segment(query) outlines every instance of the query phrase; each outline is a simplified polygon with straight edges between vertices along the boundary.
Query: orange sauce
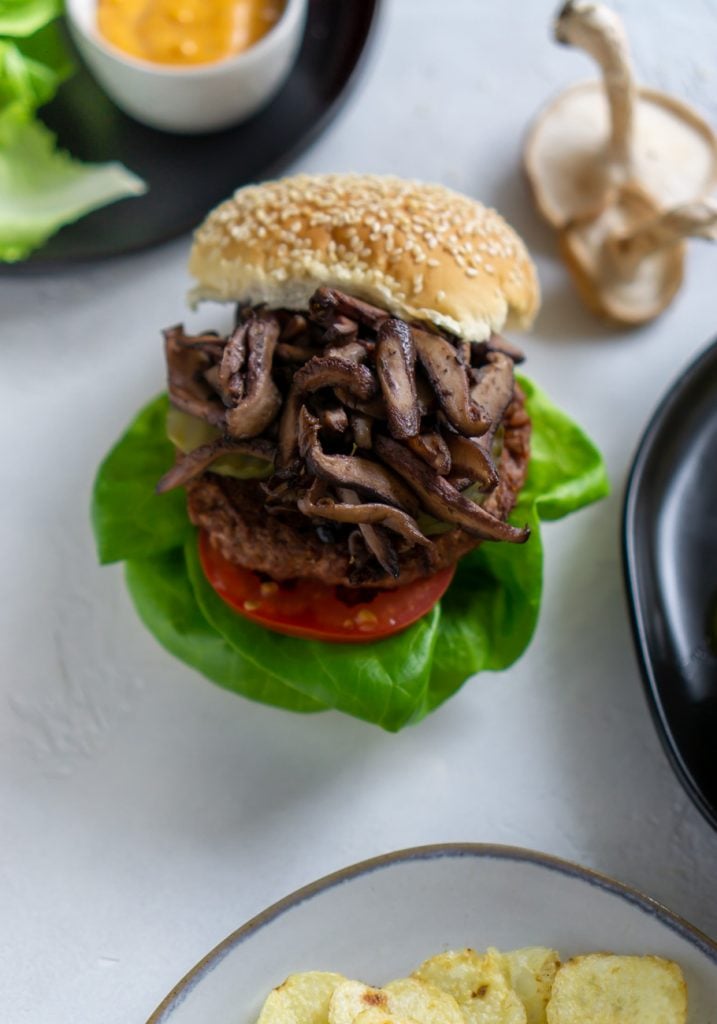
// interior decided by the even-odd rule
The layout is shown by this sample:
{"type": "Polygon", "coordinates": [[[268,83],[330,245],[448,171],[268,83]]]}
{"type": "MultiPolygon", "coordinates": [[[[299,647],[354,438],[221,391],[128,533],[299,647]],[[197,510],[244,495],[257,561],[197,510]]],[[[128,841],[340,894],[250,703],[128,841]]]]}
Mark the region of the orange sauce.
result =
{"type": "Polygon", "coordinates": [[[283,12],[284,0],[98,0],[97,22],[100,33],[107,41],[126,54],[151,62],[168,65],[192,65],[216,62],[244,51],[255,43],[272,28],[283,12]]]}

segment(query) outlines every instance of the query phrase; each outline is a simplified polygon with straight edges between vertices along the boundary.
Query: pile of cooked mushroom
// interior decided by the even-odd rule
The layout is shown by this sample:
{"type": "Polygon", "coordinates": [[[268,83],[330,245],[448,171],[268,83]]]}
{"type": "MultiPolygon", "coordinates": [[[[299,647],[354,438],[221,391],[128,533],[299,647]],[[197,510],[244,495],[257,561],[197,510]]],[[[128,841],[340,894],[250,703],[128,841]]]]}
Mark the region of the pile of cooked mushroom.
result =
{"type": "Polygon", "coordinates": [[[264,485],[266,512],[301,514],[314,523],[350,524],[387,574],[398,579],[399,569],[395,546],[430,546],[431,525],[457,526],[479,540],[525,542],[529,531],[510,526],[480,504],[498,485],[503,420],[515,393],[514,364],[523,358],[519,350],[497,334],[482,342],[460,342],[424,324],[409,324],[368,303],[333,289],[317,289],[305,314],[257,307],[238,309],[235,329],[225,338],[213,333],[190,336],[179,325],[165,331],[169,398],[174,407],[213,426],[217,437],[182,456],[157,485],[160,492],[186,484],[228,454],[252,455],[274,464],[264,485]]]}

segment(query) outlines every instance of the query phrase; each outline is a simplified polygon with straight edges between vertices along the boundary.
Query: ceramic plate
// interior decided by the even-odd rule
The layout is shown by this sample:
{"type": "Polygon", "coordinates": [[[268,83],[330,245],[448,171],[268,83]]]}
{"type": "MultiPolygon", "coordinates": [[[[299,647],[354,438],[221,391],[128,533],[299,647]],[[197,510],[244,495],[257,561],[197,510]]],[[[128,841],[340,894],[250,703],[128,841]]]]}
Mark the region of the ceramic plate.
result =
{"type": "Polygon", "coordinates": [[[28,260],[2,268],[5,272],[20,273],[135,251],[185,233],[201,222],[207,211],[240,185],[276,174],[323,130],[338,110],[357,71],[376,17],[380,0],[309,0],[308,18],[302,47],[292,73],[276,98],[258,114],[236,128],[204,136],[172,135],[143,126],[123,114],[105,95],[77,59],[79,71],[61,88],[55,100],[42,111],[43,120],[55,131],[62,146],[87,161],[120,160],[149,183],[147,195],[110,205],[63,229],[28,260]]]}
{"type": "Polygon", "coordinates": [[[717,581],[717,341],[701,354],[674,384],[651,421],[640,444],[628,482],[624,514],[624,569],[635,640],[646,690],[658,731],[679,778],[707,819],[717,828],[717,581]]]}
{"type": "Polygon", "coordinates": [[[409,972],[425,958],[447,948],[462,946],[512,948],[533,944],[550,945],[565,957],[585,951],[609,950],[619,953],[653,953],[678,961],[685,972],[690,998],[689,1024],[707,1024],[717,1004],[717,945],[645,896],[595,873],[544,855],[514,848],[466,844],[434,846],[398,852],[362,863],[325,878],[280,901],[240,928],[204,958],[171,992],[147,1024],[253,1024],[266,994],[292,972],[313,969],[335,971],[379,985],[409,972]]]}

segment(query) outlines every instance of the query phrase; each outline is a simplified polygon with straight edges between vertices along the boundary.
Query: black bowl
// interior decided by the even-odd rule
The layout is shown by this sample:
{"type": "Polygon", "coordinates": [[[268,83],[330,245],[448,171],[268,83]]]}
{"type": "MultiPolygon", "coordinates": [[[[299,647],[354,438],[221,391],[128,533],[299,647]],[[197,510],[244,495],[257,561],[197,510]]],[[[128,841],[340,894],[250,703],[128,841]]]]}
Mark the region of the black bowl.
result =
{"type": "Polygon", "coordinates": [[[659,734],[674,769],[690,796],[712,826],[717,828],[717,340],[684,371],[657,409],[640,443],[627,484],[623,523],[623,566],[635,642],[648,700],[659,734]]]}

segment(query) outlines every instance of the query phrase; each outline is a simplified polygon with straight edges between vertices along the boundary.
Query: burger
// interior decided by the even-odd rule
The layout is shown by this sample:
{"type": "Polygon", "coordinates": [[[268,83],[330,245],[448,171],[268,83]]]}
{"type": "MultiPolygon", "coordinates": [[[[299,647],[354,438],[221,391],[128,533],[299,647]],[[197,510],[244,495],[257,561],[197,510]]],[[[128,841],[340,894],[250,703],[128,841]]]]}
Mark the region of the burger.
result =
{"type": "Polygon", "coordinates": [[[196,282],[191,299],[232,304],[230,329],[190,333],[180,324],[164,330],[168,392],[144,411],[102,466],[95,491],[94,517],[101,557],[127,559],[130,588],[142,617],[171,651],[245,695],[302,710],[337,707],[395,729],[431,709],[478,668],[508,665],[524,649],[535,624],[542,572],[538,520],[541,508],[554,518],[604,494],[606,485],[601,461],[591,442],[516,369],[525,356],[502,332],[531,325],[539,304],[538,277],[521,239],[495,211],[443,187],[369,175],[297,176],[242,189],[210,213],[195,235],[188,266],[196,282]],[[217,654],[196,656],[187,631],[156,598],[170,564],[187,586],[193,630],[199,621],[226,650],[222,671],[217,671],[217,654]],[[116,487],[118,477],[143,491],[140,511],[116,487]],[[228,661],[237,657],[249,664],[234,668],[227,683],[228,661]],[[412,698],[401,700],[410,675],[412,698]]]}

